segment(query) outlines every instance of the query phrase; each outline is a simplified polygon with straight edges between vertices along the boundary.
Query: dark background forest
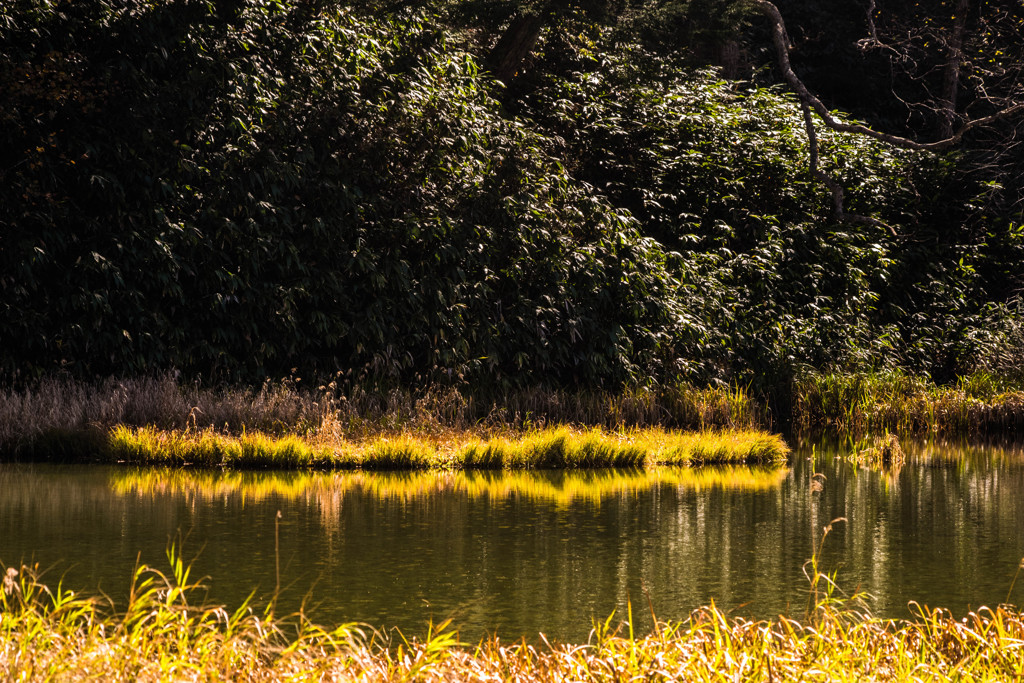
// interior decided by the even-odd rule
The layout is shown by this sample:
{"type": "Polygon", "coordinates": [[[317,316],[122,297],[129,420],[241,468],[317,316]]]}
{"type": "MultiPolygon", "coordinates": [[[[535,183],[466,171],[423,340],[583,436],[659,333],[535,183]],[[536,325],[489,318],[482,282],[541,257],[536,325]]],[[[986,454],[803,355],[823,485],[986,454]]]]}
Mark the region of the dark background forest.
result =
{"type": "Polygon", "coordinates": [[[1024,229],[1024,85],[1024,6],[1014,1],[779,0],[794,74],[843,122],[859,121],[902,142],[836,130],[806,113],[779,65],[770,21],[758,0],[333,2],[328,0],[7,0],[0,16],[0,375],[15,384],[57,371],[84,377],[178,372],[207,381],[255,382],[292,373],[326,376],[345,370],[367,383],[606,388],[676,382],[778,386],[801,372],[900,369],[943,382],[979,369],[1006,374],[1021,371],[1024,229]]]}

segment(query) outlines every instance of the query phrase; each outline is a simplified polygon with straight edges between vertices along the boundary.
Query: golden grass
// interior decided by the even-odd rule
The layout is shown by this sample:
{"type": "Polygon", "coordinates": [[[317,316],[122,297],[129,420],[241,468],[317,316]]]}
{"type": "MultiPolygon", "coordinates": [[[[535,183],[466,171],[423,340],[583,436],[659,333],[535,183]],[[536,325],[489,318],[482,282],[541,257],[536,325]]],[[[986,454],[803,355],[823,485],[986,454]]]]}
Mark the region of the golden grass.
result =
{"type": "Polygon", "coordinates": [[[118,425],[108,435],[105,458],[117,462],[139,464],[223,466],[237,468],[355,468],[371,470],[443,468],[497,469],[635,467],[700,464],[776,464],[784,462],[790,450],[780,436],[747,430],[683,433],[654,428],[612,432],[597,429],[581,430],[564,427],[536,430],[514,438],[502,436],[483,441],[470,432],[457,437],[450,434],[443,440],[407,434],[372,439],[361,443],[341,440],[316,442],[292,436],[278,437],[252,433],[236,437],[208,430],[165,431],[150,427],[130,428],[118,425]]]}
{"type": "Polygon", "coordinates": [[[270,473],[195,469],[143,468],[117,469],[111,475],[111,489],[122,495],[172,494],[207,500],[217,499],[227,495],[238,495],[247,500],[312,498],[326,500],[355,491],[367,491],[379,498],[412,499],[439,491],[447,491],[473,498],[503,499],[510,497],[547,501],[562,505],[583,501],[597,503],[614,496],[631,495],[665,485],[692,490],[719,489],[758,491],[777,488],[788,475],[788,469],[739,466],[694,467],[661,467],[646,469],[616,469],[572,470],[556,473],[521,470],[512,471],[422,470],[403,472],[325,472],[303,471],[270,473]]]}
{"type": "Polygon", "coordinates": [[[134,429],[119,425],[110,431],[102,457],[111,461],[153,465],[184,465],[217,466],[228,465],[249,469],[329,466],[339,459],[332,449],[309,444],[295,436],[273,437],[259,433],[231,437],[218,434],[211,430],[187,431],[168,431],[145,427],[134,429]]]}
{"type": "Polygon", "coordinates": [[[1024,677],[1024,612],[1012,607],[981,608],[958,620],[946,611],[918,607],[912,620],[884,620],[840,606],[820,603],[803,619],[749,620],[725,615],[713,605],[699,609],[682,622],[659,622],[647,636],[634,635],[631,618],[618,625],[613,618],[595,625],[587,643],[505,643],[494,636],[475,645],[462,645],[447,623],[427,628],[424,638],[392,636],[349,624],[333,628],[319,627],[301,615],[280,619],[270,607],[260,613],[245,605],[234,612],[191,602],[199,587],[190,579],[190,569],[170,552],[171,571],[168,575],[144,566],[136,570],[126,609],[115,610],[105,601],[43,586],[30,568],[4,568],[0,596],[0,680],[123,681],[285,681],[308,680],[353,681],[785,681],[1013,681],[1024,677]]]}

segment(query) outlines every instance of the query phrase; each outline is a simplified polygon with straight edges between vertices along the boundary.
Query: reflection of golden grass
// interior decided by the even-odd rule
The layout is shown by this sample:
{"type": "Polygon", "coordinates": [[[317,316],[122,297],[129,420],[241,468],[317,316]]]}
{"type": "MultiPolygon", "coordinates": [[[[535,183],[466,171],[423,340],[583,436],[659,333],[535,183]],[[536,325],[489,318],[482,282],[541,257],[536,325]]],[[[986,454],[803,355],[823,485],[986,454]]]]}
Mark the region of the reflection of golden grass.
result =
{"type": "Polygon", "coordinates": [[[449,436],[446,440],[409,434],[378,438],[361,443],[343,440],[305,440],[295,436],[273,437],[255,432],[236,437],[208,430],[164,431],[152,427],[132,428],[118,426],[108,434],[107,455],[113,461],[148,464],[193,464],[247,468],[356,468],[377,470],[462,467],[483,469],[635,467],[661,465],[746,463],[776,464],[785,460],[789,450],[780,436],[752,430],[677,432],[654,428],[612,432],[599,429],[581,430],[564,427],[536,430],[510,438],[501,436],[482,441],[470,433],[449,436]]]}
{"type": "Polygon", "coordinates": [[[533,500],[553,501],[560,504],[582,501],[597,503],[606,498],[627,495],[637,495],[657,486],[669,486],[689,490],[716,488],[739,490],[765,490],[778,487],[788,474],[789,470],[782,468],[772,469],[729,466],[712,466],[699,468],[666,467],[643,470],[600,470],[567,472],[557,478],[530,471],[510,471],[499,473],[466,472],[457,474],[455,487],[474,497],[486,496],[492,498],[524,497],[533,500]]]}
{"type": "Polygon", "coordinates": [[[381,498],[417,498],[439,491],[450,491],[473,498],[484,497],[500,499],[514,496],[566,504],[575,501],[599,502],[607,497],[640,493],[656,486],[667,485],[685,489],[722,488],[740,490],[766,490],[778,487],[788,474],[788,470],[753,467],[724,466],[693,468],[667,467],[642,470],[581,470],[558,472],[516,471],[486,472],[474,471],[346,472],[297,472],[269,473],[149,468],[118,470],[112,475],[111,486],[120,495],[174,494],[210,500],[231,496],[257,501],[271,497],[325,499],[349,492],[362,491],[381,498]]]}

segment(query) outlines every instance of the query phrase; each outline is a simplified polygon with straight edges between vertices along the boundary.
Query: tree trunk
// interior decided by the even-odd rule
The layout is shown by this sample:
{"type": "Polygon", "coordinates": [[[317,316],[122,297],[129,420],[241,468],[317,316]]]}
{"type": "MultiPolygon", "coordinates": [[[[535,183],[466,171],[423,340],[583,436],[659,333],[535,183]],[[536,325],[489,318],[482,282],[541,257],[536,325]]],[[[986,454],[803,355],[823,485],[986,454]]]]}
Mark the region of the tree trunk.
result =
{"type": "Polygon", "coordinates": [[[496,79],[506,84],[517,74],[523,62],[530,54],[540,34],[542,27],[542,17],[538,14],[529,13],[518,15],[514,18],[486,59],[486,66],[496,79]]]}
{"type": "Polygon", "coordinates": [[[960,77],[960,72],[963,60],[962,47],[967,14],[969,7],[969,0],[958,0],[955,16],[953,31],[948,48],[949,54],[944,73],[939,126],[938,135],[940,139],[951,137],[953,133],[953,124],[956,117],[956,108],[960,77]]]}

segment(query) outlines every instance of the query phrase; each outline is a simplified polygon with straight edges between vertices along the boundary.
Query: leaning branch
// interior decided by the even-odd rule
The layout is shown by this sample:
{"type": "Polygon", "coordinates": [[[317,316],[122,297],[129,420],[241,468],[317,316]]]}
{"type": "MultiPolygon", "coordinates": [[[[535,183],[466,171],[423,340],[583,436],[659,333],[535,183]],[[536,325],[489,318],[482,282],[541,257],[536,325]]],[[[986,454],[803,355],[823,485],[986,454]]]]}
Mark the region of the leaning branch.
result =
{"type": "Polygon", "coordinates": [[[819,150],[816,129],[814,125],[810,108],[805,102],[800,102],[809,142],[809,164],[811,177],[821,182],[827,186],[832,193],[833,201],[833,210],[837,217],[844,218],[844,190],[841,184],[820,169],[819,164],[819,150]]]}
{"type": "Polygon", "coordinates": [[[894,237],[898,237],[897,231],[890,225],[878,219],[863,215],[846,213],[844,206],[844,189],[842,184],[820,169],[819,164],[819,153],[816,129],[813,122],[811,110],[807,103],[802,101],[801,106],[809,142],[809,161],[811,177],[826,185],[831,190],[833,205],[833,212],[836,219],[852,223],[884,228],[894,237]]]}
{"type": "Polygon", "coordinates": [[[964,135],[973,128],[982,127],[1024,111],[1024,102],[1015,104],[988,116],[968,121],[949,137],[936,141],[923,143],[907,138],[880,132],[863,125],[847,123],[837,120],[820,100],[810,92],[792,69],[788,56],[789,46],[784,20],[776,6],[767,0],[751,0],[768,17],[772,25],[772,36],[779,67],[784,77],[803,103],[813,109],[829,128],[837,131],[861,134],[898,147],[917,150],[939,150],[951,147],[960,143],[964,135]]]}

